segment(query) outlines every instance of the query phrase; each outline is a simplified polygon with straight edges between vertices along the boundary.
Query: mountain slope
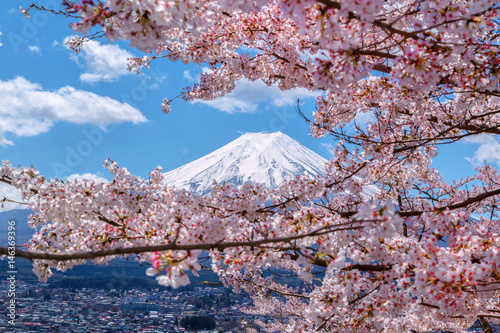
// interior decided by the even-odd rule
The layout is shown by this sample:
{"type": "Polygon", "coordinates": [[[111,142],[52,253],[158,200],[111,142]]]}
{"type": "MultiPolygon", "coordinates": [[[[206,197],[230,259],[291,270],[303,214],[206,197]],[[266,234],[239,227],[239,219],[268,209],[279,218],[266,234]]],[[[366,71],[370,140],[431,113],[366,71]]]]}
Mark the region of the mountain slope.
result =
{"type": "Polygon", "coordinates": [[[275,188],[284,180],[299,175],[309,175],[313,177],[324,174],[326,159],[300,144],[281,132],[273,133],[247,133],[217,150],[192,162],[164,174],[166,184],[203,194],[208,193],[214,180],[219,183],[227,182],[237,186],[247,182],[253,182],[262,184],[270,188],[275,188]]]}

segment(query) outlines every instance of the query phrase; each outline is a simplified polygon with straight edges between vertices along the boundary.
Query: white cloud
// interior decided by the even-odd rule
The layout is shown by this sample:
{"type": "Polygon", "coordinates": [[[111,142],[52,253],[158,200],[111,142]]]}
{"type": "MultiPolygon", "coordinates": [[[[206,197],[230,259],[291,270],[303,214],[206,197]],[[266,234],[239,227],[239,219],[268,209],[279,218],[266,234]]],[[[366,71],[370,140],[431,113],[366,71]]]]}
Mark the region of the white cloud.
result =
{"type": "Polygon", "coordinates": [[[480,134],[466,137],[463,141],[468,142],[478,144],[488,143],[496,140],[490,135],[483,133],[480,134]]]}
{"type": "Polygon", "coordinates": [[[192,81],[197,81],[199,80],[199,76],[192,76],[189,70],[185,70],[183,73],[184,78],[188,80],[189,81],[194,82],[192,81]]]}
{"type": "Polygon", "coordinates": [[[106,183],[110,182],[99,173],[97,174],[88,173],[84,173],[86,174],[73,174],[67,177],[68,182],[69,181],[82,180],[88,180],[93,181],[97,183],[106,183]]]}
{"type": "Polygon", "coordinates": [[[140,111],[125,103],[100,95],[66,86],[54,91],[44,91],[40,85],[30,82],[21,76],[9,81],[0,81],[0,145],[10,145],[14,143],[5,137],[7,133],[17,136],[32,136],[49,131],[55,122],[62,121],[77,124],[92,124],[104,127],[110,124],[116,124],[124,122],[140,123],[147,121],[140,111]]]}
{"type": "Polygon", "coordinates": [[[368,125],[368,122],[374,123],[376,121],[376,117],[373,111],[369,110],[369,111],[362,112],[358,112],[355,117],[354,119],[358,126],[365,127],[368,125]]]}
{"type": "MultiPolygon", "coordinates": [[[[79,64],[83,63],[86,70],[80,77],[81,80],[86,82],[93,83],[103,81],[114,81],[123,75],[132,74],[128,69],[128,66],[130,62],[128,59],[134,57],[134,55],[116,45],[103,45],[96,41],[91,40],[83,43],[81,52],[71,57],[79,64]]],[[[66,38],[65,42],[69,39],[70,38],[66,38]]]]}
{"type": "Polygon", "coordinates": [[[32,52],[37,53],[41,52],[41,51],[40,47],[34,45],[30,45],[29,47],[28,45],[28,49],[32,52]]]}
{"type": "Polygon", "coordinates": [[[141,72],[141,85],[147,89],[149,90],[160,89],[165,80],[168,78],[166,74],[155,70],[151,68],[148,72],[147,74],[141,72]]]}
{"type": "Polygon", "coordinates": [[[319,93],[310,91],[304,88],[297,88],[286,91],[282,91],[276,86],[268,86],[261,81],[251,81],[243,79],[236,83],[235,89],[230,93],[211,101],[197,100],[192,103],[198,103],[205,104],[224,112],[231,113],[241,112],[242,113],[252,113],[258,110],[258,102],[266,102],[277,107],[294,105],[298,99],[302,99],[312,97],[317,97],[319,93]]]}
{"type": "Polygon", "coordinates": [[[329,143],[320,143],[322,147],[326,150],[329,156],[332,157],[334,156],[334,148],[335,148],[333,144],[329,143]]]}
{"type": "Polygon", "coordinates": [[[477,166],[481,165],[485,162],[492,162],[500,164],[500,144],[492,135],[484,134],[474,135],[476,136],[467,137],[464,141],[480,145],[475,152],[473,158],[467,157],[466,158],[472,165],[477,166]]]}
{"type": "MultiPolygon", "coordinates": [[[[196,70],[194,69],[188,70],[190,69],[183,71],[183,76],[187,81],[194,82],[198,82],[200,79],[200,73],[197,73],[193,74],[190,72],[195,71],[196,73],[196,70]]],[[[208,67],[201,67],[201,73],[206,74],[211,73],[214,71],[208,67]]]]}
{"type": "MultiPolygon", "coordinates": [[[[5,197],[10,200],[18,202],[23,202],[21,191],[14,187],[5,183],[0,183],[0,201],[5,197]]],[[[2,208],[0,205],[0,212],[16,209],[28,209],[27,205],[21,205],[17,203],[8,202],[4,202],[2,208]]]]}

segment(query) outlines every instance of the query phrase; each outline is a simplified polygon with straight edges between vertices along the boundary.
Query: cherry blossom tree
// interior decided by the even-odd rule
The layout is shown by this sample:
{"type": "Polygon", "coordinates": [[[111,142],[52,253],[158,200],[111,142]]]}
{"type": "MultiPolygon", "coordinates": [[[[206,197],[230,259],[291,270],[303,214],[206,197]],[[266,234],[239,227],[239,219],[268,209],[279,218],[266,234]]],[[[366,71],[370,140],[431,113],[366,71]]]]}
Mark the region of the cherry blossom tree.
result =
{"type": "MultiPolygon", "coordinates": [[[[500,225],[499,220],[500,176],[494,167],[485,163],[474,175],[447,184],[430,164],[441,146],[481,133],[500,135],[499,44],[498,2],[487,0],[336,0],[217,1],[197,0],[173,1],[161,0],[66,1],[64,14],[72,21],[72,28],[81,35],[67,41],[76,53],[90,38],[103,37],[110,41],[125,40],[147,55],[132,60],[130,70],[138,71],[163,58],[208,66],[197,84],[179,93],[184,100],[212,100],[233,90],[238,79],[259,80],[284,90],[300,87],[321,92],[310,122],[312,136],[330,135],[338,139],[326,176],[317,180],[301,177],[284,182],[279,189],[271,190],[253,183],[237,188],[215,184],[210,195],[203,196],[173,189],[163,183],[160,166],[145,179],[133,175],[109,159],[104,163],[114,179],[110,182],[47,180],[32,167],[14,167],[5,160],[0,171],[0,180],[21,190],[33,213],[28,223],[40,227],[24,251],[17,250],[16,256],[32,259],[35,273],[45,281],[53,269],[64,270],[90,259],[99,265],[119,256],[137,254],[139,259],[152,262],[147,274],[156,275],[159,283],[176,287],[190,283],[186,273],[202,270],[198,260],[205,255],[211,259],[210,269],[219,275],[221,282],[237,291],[246,290],[255,304],[247,312],[276,316],[272,323],[257,322],[271,332],[343,332],[352,331],[417,332],[441,329],[463,332],[476,322],[487,333],[500,318],[500,225]],[[286,271],[301,281],[300,287],[290,287],[274,278],[286,271]],[[372,197],[362,194],[362,188],[373,184],[381,190],[372,197]],[[371,115],[367,124],[358,124],[356,116],[366,113],[371,115]]],[[[173,98],[166,98],[161,107],[169,113],[173,98]]],[[[21,11],[28,17],[30,9],[45,9],[35,4],[21,11]]],[[[0,253],[8,255],[8,249],[0,247],[0,253]]]]}

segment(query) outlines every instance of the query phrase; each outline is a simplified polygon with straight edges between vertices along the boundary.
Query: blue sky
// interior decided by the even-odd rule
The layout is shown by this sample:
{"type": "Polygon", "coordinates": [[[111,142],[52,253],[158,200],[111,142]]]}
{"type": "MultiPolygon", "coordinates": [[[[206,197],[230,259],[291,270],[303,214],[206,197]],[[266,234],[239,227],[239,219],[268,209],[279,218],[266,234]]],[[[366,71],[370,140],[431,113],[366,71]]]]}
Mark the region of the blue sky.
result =
{"type": "MultiPolygon", "coordinates": [[[[143,55],[138,51],[128,48],[126,41],[110,44],[104,39],[92,41],[78,54],[72,53],[64,44],[64,40],[74,34],[68,26],[70,20],[44,12],[31,11],[31,20],[26,19],[19,11],[19,6],[28,7],[31,1],[0,1],[0,8],[0,133],[0,158],[9,160],[15,165],[33,165],[46,177],[64,179],[73,174],[98,173],[107,176],[101,164],[108,156],[137,175],[146,177],[151,169],[161,164],[166,172],[209,153],[235,139],[244,132],[281,131],[323,156],[330,157],[329,147],[335,142],[330,138],[318,140],[308,136],[308,126],[295,111],[294,104],[297,98],[301,98],[303,111],[309,115],[314,109],[314,98],[311,93],[304,90],[281,92],[275,87],[267,87],[260,82],[239,81],[233,93],[210,103],[174,101],[172,113],[166,115],[161,112],[162,99],[177,96],[182,88],[193,84],[202,69],[194,65],[185,65],[161,59],[152,63],[151,68],[138,75],[127,71],[127,57],[143,55]]],[[[448,178],[469,175],[473,170],[468,160],[477,161],[487,157],[496,163],[500,160],[500,144],[493,137],[480,137],[473,142],[459,143],[445,148],[435,164],[448,178]]],[[[58,0],[42,1],[46,7],[61,9],[58,0]]]]}

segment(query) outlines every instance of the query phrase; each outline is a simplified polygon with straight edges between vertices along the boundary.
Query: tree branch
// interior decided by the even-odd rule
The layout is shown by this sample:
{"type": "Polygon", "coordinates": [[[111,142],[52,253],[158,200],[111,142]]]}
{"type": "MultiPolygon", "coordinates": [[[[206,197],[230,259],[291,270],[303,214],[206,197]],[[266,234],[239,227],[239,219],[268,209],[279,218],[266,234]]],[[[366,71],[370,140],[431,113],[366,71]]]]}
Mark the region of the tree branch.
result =
{"type": "MultiPolygon", "coordinates": [[[[436,207],[433,211],[437,212],[441,212],[447,209],[452,210],[463,208],[486,199],[493,196],[500,194],[500,186],[490,191],[482,193],[476,196],[470,198],[466,200],[445,206],[441,207],[436,207]]],[[[395,213],[402,217],[406,217],[419,216],[426,212],[430,212],[431,211],[416,210],[411,211],[398,211],[395,213]]],[[[348,211],[346,212],[337,212],[340,216],[346,218],[351,217],[358,213],[358,211],[348,211]]]]}
{"type": "MultiPolygon", "coordinates": [[[[92,259],[116,255],[148,253],[149,252],[173,250],[183,250],[187,251],[196,250],[209,250],[216,249],[221,251],[227,248],[238,247],[260,247],[264,248],[266,244],[287,243],[299,239],[318,236],[325,233],[324,227],[306,234],[272,239],[268,238],[254,241],[228,242],[219,242],[204,244],[177,244],[173,243],[151,246],[146,246],[123,248],[108,249],[104,250],[70,253],[52,253],[33,251],[16,250],[15,257],[24,258],[31,260],[37,259],[42,260],[49,260],[64,261],[86,259],[92,259]]],[[[330,229],[327,233],[339,231],[359,229],[363,227],[344,227],[342,228],[330,229]]],[[[8,247],[0,247],[0,255],[9,255],[8,247]]]]}

